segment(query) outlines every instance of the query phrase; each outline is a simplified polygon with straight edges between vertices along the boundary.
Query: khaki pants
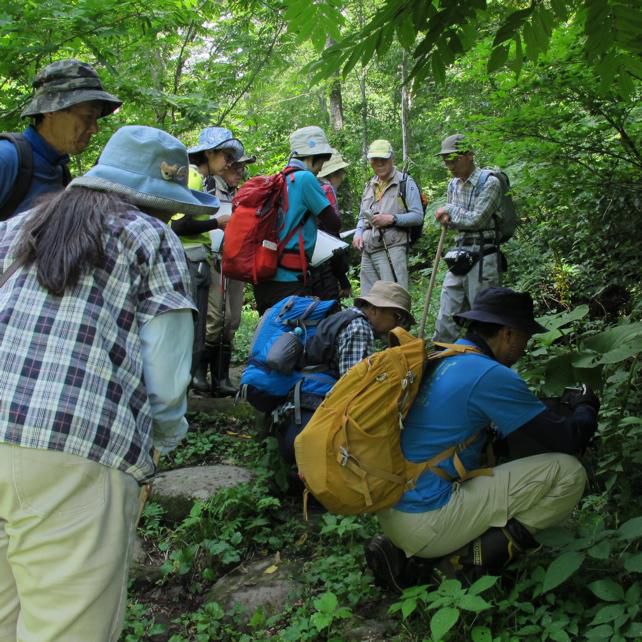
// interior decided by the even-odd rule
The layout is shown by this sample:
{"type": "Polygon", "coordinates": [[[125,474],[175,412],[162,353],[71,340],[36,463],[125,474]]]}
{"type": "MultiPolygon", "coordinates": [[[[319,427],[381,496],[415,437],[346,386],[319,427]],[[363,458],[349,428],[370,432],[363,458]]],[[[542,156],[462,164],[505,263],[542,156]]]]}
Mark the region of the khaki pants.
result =
{"type": "Polygon", "coordinates": [[[360,271],[360,293],[362,296],[367,295],[374,283],[378,280],[393,282],[395,281],[391,265],[392,264],[398,283],[408,290],[407,248],[406,244],[389,247],[388,255],[383,248],[370,253],[364,249],[362,253],[360,271]]]}
{"type": "Polygon", "coordinates": [[[441,557],[462,547],[493,527],[503,527],[513,517],[533,532],[558,524],[570,515],[582,495],[586,481],[585,469],[574,456],[556,453],[547,453],[513,461],[496,467],[493,476],[480,476],[454,485],[451,497],[447,504],[439,509],[420,513],[406,513],[389,508],[377,514],[385,535],[409,556],[429,558],[441,557]]]}
{"type": "Polygon", "coordinates": [[[218,347],[220,340],[221,332],[223,332],[223,339],[225,343],[231,344],[241,322],[241,314],[244,297],[245,282],[230,279],[226,279],[227,288],[225,310],[223,310],[223,292],[221,274],[213,262],[211,269],[211,283],[208,298],[206,333],[205,343],[209,347],[218,347]]]}
{"type": "MultiPolygon", "coordinates": [[[[461,329],[452,315],[469,311],[477,295],[482,291],[490,287],[495,287],[499,284],[498,253],[493,253],[479,259],[483,262],[482,273],[482,280],[479,279],[479,262],[466,275],[460,276],[455,275],[448,271],[444,279],[440,299],[440,307],[437,315],[435,333],[432,340],[443,342],[451,342],[457,339],[461,329]]],[[[470,249],[467,245],[465,249],[470,249]]]]}
{"type": "Polygon", "coordinates": [[[138,509],[139,486],[132,476],[80,457],[59,452],[0,444],[0,642],[117,642],[124,618],[129,557],[138,509]]]}

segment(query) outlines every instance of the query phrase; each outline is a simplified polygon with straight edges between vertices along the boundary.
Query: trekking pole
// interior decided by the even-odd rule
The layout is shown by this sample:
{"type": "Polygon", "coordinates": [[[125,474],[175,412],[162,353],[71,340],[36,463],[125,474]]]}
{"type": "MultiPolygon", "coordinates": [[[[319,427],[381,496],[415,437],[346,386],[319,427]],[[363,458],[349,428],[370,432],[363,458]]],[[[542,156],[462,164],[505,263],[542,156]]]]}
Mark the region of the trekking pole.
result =
{"type": "Polygon", "coordinates": [[[431,276],[426,297],[425,299],[423,312],[418,334],[419,338],[423,338],[424,334],[425,326],[429,310],[431,297],[435,282],[439,263],[443,249],[444,242],[447,229],[443,224],[442,227],[435,257],[433,264],[431,276]]]}
{"type": "Polygon", "coordinates": [[[223,355],[225,328],[228,287],[228,280],[222,272],[222,265],[221,268],[221,276],[222,298],[222,325],[218,343],[219,347],[217,358],[217,373],[219,383],[220,385],[220,377],[222,376],[223,364],[223,355]]]}
{"type": "Polygon", "coordinates": [[[383,231],[383,228],[379,228],[379,233],[389,265],[391,270],[394,282],[398,284],[398,279],[393,265],[388,246],[387,245],[383,231]]]}

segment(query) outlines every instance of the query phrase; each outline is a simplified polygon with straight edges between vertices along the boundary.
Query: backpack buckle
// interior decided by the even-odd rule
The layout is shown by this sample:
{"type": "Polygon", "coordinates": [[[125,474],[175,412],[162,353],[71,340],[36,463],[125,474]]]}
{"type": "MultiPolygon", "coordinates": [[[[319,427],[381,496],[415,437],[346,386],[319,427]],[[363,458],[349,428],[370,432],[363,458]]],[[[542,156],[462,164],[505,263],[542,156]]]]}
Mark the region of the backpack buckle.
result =
{"type": "Polygon", "coordinates": [[[346,447],[342,446],[341,446],[339,450],[340,458],[339,462],[341,466],[347,466],[348,462],[349,462],[350,456],[349,452],[346,447]]]}

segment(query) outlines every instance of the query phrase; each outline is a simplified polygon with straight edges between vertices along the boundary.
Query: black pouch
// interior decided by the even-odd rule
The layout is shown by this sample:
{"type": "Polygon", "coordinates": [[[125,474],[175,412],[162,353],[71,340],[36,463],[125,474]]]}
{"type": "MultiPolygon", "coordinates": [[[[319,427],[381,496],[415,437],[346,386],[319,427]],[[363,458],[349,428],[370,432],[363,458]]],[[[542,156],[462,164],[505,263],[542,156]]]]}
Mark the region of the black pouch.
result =
{"type": "Polygon", "coordinates": [[[453,248],[448,251],[444,257],[444,259],[451,273],[457,276],[464,276],[473,268],[480,258],[480,253],[460,248],[453,248]]]}

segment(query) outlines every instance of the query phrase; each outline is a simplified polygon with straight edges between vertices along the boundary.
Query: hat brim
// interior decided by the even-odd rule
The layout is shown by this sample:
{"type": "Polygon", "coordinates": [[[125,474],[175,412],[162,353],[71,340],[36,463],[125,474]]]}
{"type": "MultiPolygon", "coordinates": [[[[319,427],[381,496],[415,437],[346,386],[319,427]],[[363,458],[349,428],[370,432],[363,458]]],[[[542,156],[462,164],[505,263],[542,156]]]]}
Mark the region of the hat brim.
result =
{"type": "Polygon", "coordinates": [[[247,164],[251,164],[256,162],[257,158],[255,155],[250,156],[246,156],[244,155],[236,161],[234,162],[238,163],[247,164]]]}
{"type": "Polygon", "coordinates": [[[102,109],[101,118],[112,113],[123,104],[117,97],[116,97],[104,91],[96,89],[78,89],[64,92],[54,92],[43,95],[38,95],[34,97],[21,113],[21,117],[35,116],[44,113],[60,111],[74,105],[86,102],[99,101],[102,103],[102,109]],[[55,100],[55,105],[52,104],[52,96],[55,100]]]}
{"type": "Polygon", "coordinates": [[[355,297],[353,301],[355,305],[365,302],[376,307],[387,308],[392,308],[398,310],[406,315],[412,324],[417,324],[413,314],[401,306],[383,297],[368,294],[363,296],[355,297]]]}
{"type": "Polygon", "coordinates": [[[469,310],[469,311],[453,315],[456,321],[461,324],[464,320],[471,320],[501,325],[525,331],[530,335],[539,334],[548,332],[549,330],[534,320],[513,319],[482,310],[469,310]]]}
{"type": "Polygon", "coordinates": [[[393,154],[392,150],[391,152],[386,155],[387,154],[381,153],[375,153],[377,152],[367,154],[367,159],[369,160],[377,158],[385,159],[386,160],[390,159],[393,155],[393,154]]]}
{"type": "MultiPolygon", "coordinates": [[[[143,188],[150,190],[145,192],[131,188],[117,180],[116,176],[119,171],[125,173],[117,168],[109,167],[110,178],[103,177],[96,170],[102,166],[97,165],[83,176],[73,179],[67,188],[83,187],[120,194],[136,205],[160,210],[171,213],[181,213],[189,215],[211,215],[216,213],[220,206],[219,200],[214,196],[182,186],[178,184],[149,177],[144,180],[143,188]]],[[[131,175],[127,173],[129,180],[131,175]]]]}
{"type": "Polygon", "coordinates": [[[244,148],[240,140],[235,138],[231,138],[214,145],[205,143],[194,146],[187,149],[187,152],[189,156],[198,154],[208,150],[217,150],[230,149],[234,150],[235,156],[234,162],[237,162],[244,155],[244,148]]]}
{"type": "Polygon", "coordinates": [[[341,162],[327,170],[322,170],[316,175],[321,178],[328,176],[349,166],[349,163],[345,162],[341,162]]]}

